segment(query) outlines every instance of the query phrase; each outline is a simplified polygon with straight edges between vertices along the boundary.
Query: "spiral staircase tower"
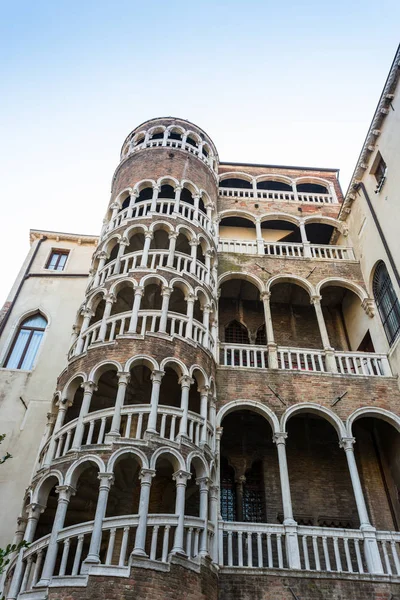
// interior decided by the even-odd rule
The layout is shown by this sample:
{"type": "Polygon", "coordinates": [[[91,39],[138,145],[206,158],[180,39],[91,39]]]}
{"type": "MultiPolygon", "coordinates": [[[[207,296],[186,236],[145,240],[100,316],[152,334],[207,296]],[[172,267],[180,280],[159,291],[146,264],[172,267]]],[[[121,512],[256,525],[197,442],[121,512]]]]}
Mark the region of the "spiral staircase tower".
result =
{"type": "MultiPolygon", "coordinates": [[[[22,594],[45,598],[50,580],[86,585],[90,574],[128,576],[129,569],[158,566],[162,570],[190,562],[193,579],[193,564],[197,564],[196,578],[213,577],[210,556],[215,555],[214,533],[217,525],[217,492],[214,466],[216,314],[216,217],[218,153],[209,137],[198,127],[181,119],[162,118],[149,121],[134,129],[122,145],[121,160],[113,176],[111,198],[92,265],[91,276],[83,302],[78,313],[67,367],[59,376],[48,440],[40,451],[39,465],[25,501],[28,517],[20,532],[29,543],[41,537],[44,543],[32,553],[16,559],[8,580],[7,598],[17,598],[22,594]],[[58,531],[67,532],[61,540],[58,531]]],[[[73,597],[82,597],[78,587],[73,590],[73,597]]]]}

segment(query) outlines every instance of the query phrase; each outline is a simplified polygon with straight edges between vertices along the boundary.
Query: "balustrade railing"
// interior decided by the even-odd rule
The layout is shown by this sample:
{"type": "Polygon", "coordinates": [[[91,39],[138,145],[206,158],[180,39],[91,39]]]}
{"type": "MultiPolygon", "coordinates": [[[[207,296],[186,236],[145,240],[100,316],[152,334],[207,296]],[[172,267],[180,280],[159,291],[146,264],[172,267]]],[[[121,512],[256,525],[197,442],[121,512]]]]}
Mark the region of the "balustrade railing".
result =
{"type": "MultiPolygon", "coordinates": [[[[194,206],[183,201],[179,201],[177,206],[175,199],[167,199],[159,198],[156,203],[155,213],[160,215],[171,216],[174,214],[178,214],[183,218],[197,225],[199,225],[209,233],[213,232],[212,224],[209,218],[200,208],[196,209],[194,206]]],[[[115,217],[111,219],[107,226],[102,233],[101,239],[103,239],[112,231],[123,224],[124,221],[132,219],[142,219],[150,215],[151,211],[152,200],[145,200],[136,203],[131,206],[120,211],[115,217]]]]}
{"type": "MultiPolygon", "coordinates": [[[[168,263],[169,251],[160,249],[149,249],[148,258],[146,264],[142,265],[143,250],[128,253],[122,256],[120,260],[119,268],[117,268],[117,259],[114,259],[106,264],[99,272],[99,279],[98,286],[103,286],[106,281],[111,277],[121,275],[127,275],[130,271],[141,268],[155,270],[159,268],[166,268],[168,263]]],[[[206,266],[199,260],[195,258],[195,266],[193,271],[192,268],[193,260],[191,256],[180,252],[174,252],[173,263],[173,268],[180,273],[186,273],[195,277],[203,283],[210,283],[211,287],[215,285],[215,281],[211,273],[208,272],[206,266]]],[[[94,278],[89,286],[89,290],[94,288],[94,278]]]]}
{"type": "Polygon", "coordinates": [[[400,532],[381,531],[377,531],[376,535],[384,571],[386,575],[391,575],[400,576],[400,560],[399,556],[400,546],[400,532]]]}
{"type": "Polygon", "coordinates": [[[168,147],[166,148],[180,149],[185,150],[196,156],[210,168],[214,172],[214,158],[205,154],[202,148],[194,145],[183,140],[167,139],[166,140],[160,139],[148,139],[136,145],[130,146],[128,154],[124,156],[122,160],[126,158],[132,154],[144,149],[149,148],[168,147]]]}
{"type": "MultiPolygon", "coordinates": [[[[68,357],[70,359],[82,352],[86,352],[88,348],[97,342],[107,343],[112,342],[119,336],[129,334],[133,335],[137,334],[143,336],[147,333],[158,333],[161,316],[161,310],[140,310],[138,314],[138,319],[135,331],[129,331],[130,320],[132,315],[132,312],[124,312],[107,318],[107,322],[106,332],[103,340],[99,338],[101,327],[101,320],[87,328],[73,344],[69,352],[68,357]]],[[[192,333],[190,338],[186,337],[186,332],[189,318],[185,315],[172,312],[168,312],[167,320],[166,333],[171,336],[175,335],[186,339],[191,339],[195,342],[212,351],[214,347],[214,341],[211,335],[202,324],[195,320],[192,321],[192,333]]]]}
{"type": "Polygon", "coordinates": [[[328,260],[355,261],[354,251],[351,247],[341,246],[294,243],[276,242],[263,241],[261,252],[256,240],[235,240],[219,238],[218,247],[218,252],[227,252],[243,254],[263,255],[290,258],[313,258],[317,260],[328,260]]]}
{"type": "MultiPolygon", "coordinates": [[[[139,404],[137,405],[127,405],[121,408],[121,420],[119,433],[122,439],[144,440],[151,408],[150,404],[139,404]]],[[[84,429],[81,446],[106,444],[106,435],[110,431],[114,408],[106,409],[90,413],[83,418],[84,429]]],[[[64,457],[72,447],[72,443],[78,421],[77,418],[62,427],[54,436],[54,443],[52,447],[49,439],[40,454],[38,469],[53,460],[64,457]],[[53,449],[53,456],[48,456],[51,446],[53,449]]],[[[178,407],[159,405],[157,412],[157,422],[156,429],[161,439],[175,441],[179,431],[179,427],[182,416],[182,409],[178,407]]],[[[204,423],[203,417],[189,410],[188,415],[188,437],[193,444],[199,447],[204,423]]],[[[209,446],[213,448],[213,428],[207,423],[206,439],[209,446]]]]}
{"type": "MultiPolygon", "coordinates": [[[[386,355],[380,354],[357,352],[349,352],[333,351],[338,373],[346,375],[371,376],[392,376],[390,365],[386,355]]],[[[327,373],[329,370],[324,350],[315,349],[295,348],[287,348],[278,346],[276,350],[277,368],[284,370],[327,373]]],[[[271,359],[266,346],[232,344],[222,343],[219,345],[220,351],[219,362],[220,366],[235,367],[258,368],[270,368],[271,359]]]]}
{"type": "Polygon", "coordinates": [[[281,569],[288,568],[285,549],[285,530],[283,525],[275,525],[256,523],[220,522],[219,527],[219,563],[221,566],[234,567],[265,567],[281,569]]]}
{"type": "Polygon", "coordinates": [[[294,192],[292,191],[286,191],[268,190],[237,188],[229,188],[219,187],[219,194],[221,197],[251,199],[257,199],[270,201],[291,202],[302,202],[322,204],[338,204],[336,197],[330,194],[294,192]]]}

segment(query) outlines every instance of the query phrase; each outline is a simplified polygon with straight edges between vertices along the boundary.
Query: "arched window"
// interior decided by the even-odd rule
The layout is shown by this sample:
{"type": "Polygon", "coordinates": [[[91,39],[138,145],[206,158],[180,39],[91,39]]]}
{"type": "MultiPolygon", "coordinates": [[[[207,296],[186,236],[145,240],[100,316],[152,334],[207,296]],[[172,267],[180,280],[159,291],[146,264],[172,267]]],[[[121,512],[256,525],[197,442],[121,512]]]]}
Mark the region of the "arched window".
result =
{"type": "Polygon", "coordinates": [[[249,344],[250,342],[247,328],[236,320],[230,322],[225,329],[225,343],[244,344],[249,344]]]}
{"type": "Polygon", "coordinates": [[[392,344],[400,329],[400,305],[384,261],[380,261],[376,267],[373,279],[373,293],[389,344],[392,344]]]}
{"type": "Polygon", "coordinates": [[[5,367],[12,369],[21,369],[28,370],[32,369],[47,323],[46,319],[39,313],[36,313],[23,321],[19,328],[5,362],[5,367]]]}

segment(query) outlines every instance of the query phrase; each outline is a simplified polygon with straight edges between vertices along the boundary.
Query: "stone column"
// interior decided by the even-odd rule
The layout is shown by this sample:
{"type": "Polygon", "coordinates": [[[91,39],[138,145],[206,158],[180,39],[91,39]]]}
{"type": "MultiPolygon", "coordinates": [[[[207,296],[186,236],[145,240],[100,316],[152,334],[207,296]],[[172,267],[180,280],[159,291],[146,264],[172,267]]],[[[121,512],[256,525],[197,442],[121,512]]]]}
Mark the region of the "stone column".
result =
{"type": "Polygon", "coordinates": [[[281,489],[285,531],[286,550],[289,567],[295,569],[301,569],[301,565],[297,531],[297,524],[293,517],[289,478],[286,454],[286,442],[287,432],[274,433],[273,439],[277,447],[279,467],[281,489]]]}
{"type": "Polygon", "coordinates": [[[182,413],[179,430],[178,436],[181,438],[188,438],[188,420],[189,400],[189,396],[190,388],[194,381],[193,379],[186,375],[184,375],[179,379],[179,383],[181,386],[181,405],[182,413]]]}
{"type": "Polygon", "coordinates": [[[211,261],[213,254],[212,250],[207,250],[205,253],[205,266],[206,270],[205,281],[206,284],[210,284],[211,266],[211,261]]]}
{"type": "Polygon", "coordinates": [[[118,388],[112,420],[111,428],[109,432],[106,437],[106,443],[113,441],[110,438],[120,437],[121,411],[123,407],[126,391],[127,386],[130,380],[130,372],[117,372],[118,382],[118,388]]]}
{"type": "Polygon", "coordinates": [[[133,190],[130,194],[130,200],[129,207],[126,218],[128,219],[132,218],[134,206],[139,195],[139,193],[137,190],[133,190]]]}
{"type": "Polygon", "coordinates": [[[193,196],[194,204],[194,209],[193,218],[194,220],[198,221],[199,217],[199,206],[200,196],[196,195],[193,196]]]}
{"type": "Polygon", "coordinates": [[[81,446],[84,431],[84,427],[83,418],[88,414],[93,393],[97,388],[96,384],[92,381],[88,381],[80,384],[84,391],[84,393],[81,406],[77,424],[75,430],[74,438],[71,450],[79,450],[81,446]]]}
{"type": "Polygon", "coordinates": [[[320,301],[321,301],[321,296],[316,295],[311,297],[311,302],[314,306],[318,323],[323,347],[326,359],[326,363],[327,369],[330,372],[337,373],[337,367],[334,353],[334,349],[331,347],[329,337],[327,331],[325,322],[320,301]]]}
{"type": "Polygon", "coordinates": [[[210,520],[214,527],[214,534],[212,543],[211,548],[211,557],[214,563],[218,563],[218,518],[219,496],[219,488],[215,485],[211,485],[209,489],[210,509],[210,520]]]}
{"type": "Polygon", "coordinates": [[[76,490],[70,486],[66,485],[61,485],[56,487],[56,491],[58,494],[58,499],[57,508],[52,527],[52,529],[45,560],[40,580],[37,585],[44,587],[48,586],[53,575],[57,557],[58,544],[57,539],[60,532],[64,527],[65,519],[71,496],[75,494],[76,490]]]}
{"type": "Polygon", "coordinates": [[[216,442],[215,438],[216,432],[216,398],[210,397],[209,400],[209,419],[213,434],[212,446],[211,450],[216,453],[216,442]]]}
{"type": "Polygon", "coordinates": [[[141,260],[141,267],[147,268],[147,266],[149,251],[151,243],[151,241],[153,238],[153,233],[149,231],[145,233],[145,238],[142,257],[141,260]]]}
{"type": "Polygon", "coordinates": [[[98,337],[95,341],[100,342],[104,342],[106,337],[107,329],[107,320],[110,316],[112,308],[112,306],[116,299],[113,293],[108,293],[105,297],[105,302],[106,302],[98,337]]]}
{"type": "Polygon", "coordinates": [[[106,259],[107,261],[107,256],[106,252],[103,251],[98,254],[99,262],[96,273],[93,286],[94,288],[98,286],[100,281],[101,271],[105,265],[106,259]]]}
{"type": "Polygon", "coordinates": [[[121,259],[124,254],[125,250],[126,247],[129,246],[129,242],[127,239],[123,238],[124,239],[121,239],[119,243],[119,247],[117,256],[116,261],[114,266],[113,275],[120,274],[121,259]]]}
{"type": "Polygon", "coordinates": [[[175,532],[174,542],[172,550],[172,553],[185,554],[184,545],[184,534],[185,500],[185,495],[187,482],[191,477],[191,473],[181,470],[179,470],[173,474],[173,479],[176,483],[176,495],[175,514],[179,518],[175,532]]]}
{"type": "Polygon", "coordinates": [[[113,202],[110,206],[110,208],[112,211],[111,218],[110,220],[114,219],[117,215],[119,211],[119,207],[120,208],[117,202],[113,202]]]}
{"type": "Polygon", "coordinates": [[[365,558],[369,572],[373,574],[383,574],[384,571],[376,538],[376,529],[371,525],[368,514],[354,453],[354,448],[355,438],[342,438],[339,446],[345,450],[351,480],[359,518],[360,522],[360,528],[363,533],[364,539],[364,550],[365,558]]]}
{"type": "Polygon", "coordinates": [[[84,340],[82,336],[89,326],[91,318],[93,317],[95,313],[90,309],[84,309],[82,312],[83,317],[84,317],[82,325],[80,332],[75,351],[75,355],[78,355],[82,353],[84,345],[84,340]]]}
{"type": "Polygon", "coordinates": [[[200,446],[204,446],[207,442],[207,438],[208,410],[208,406],[209,386],[204,386],[198,390],[200,393],[200,413],[203,420],[203,424],[201,430],[200,446]]]}
{"type": "Polygon", "coordinates": [[[269,368],[277,369],[278,367],[277,346],[274,339],[274,333],[273,328],[271,311],[270,304],[271,292],[262,292],[261,295],[261,299],[263,303],[264,308],[265,322],[267,343],[268,353],[268,360],[269,368]]]}
{"type": "Polygon", "coordinates": [[[188,294],[185,299],[187,303],[187,317],[188,319],[186,327],[186,333],[185,337],[189,339],[192,339],[193,322],[193,313],[194,309],[195,297],[192,293],[188,293],[188,294]]]}
{"type": "Polygon", "coordinates": [[[163,287],[161,294],[162,295],[162,299],[161,316],[159,326],[159,332],[166,333],[168,315],[169,301],[171,294],[173,290],[168,287],[163,287]]]}
{"type": "Polygon", "coordinates": [[[300,233],[304,251],[304,257],[310,257],[311,259],[311,254],[310,243],[307,238],[306,230],[304,221],[302,219],[299,223],[299,225],[300,233]]]}
{"type": "Polygon", "coordinates": [[[196,484],[199,485],[200,491],[200,508],[199,513],[200,519],[203,519],[204,527],[200,537],[200,545],[199,552],[200,556],[206,556],[209,554],[208,547],[208,497],[210,480],[206,477],[201,477],[196,479],[196,484]]]}
{"type": "Polygon", "coordinates": [[[211,226],[212,218],[212,205],[208,204],[207,204],[206,209],[206,214],[210,224],[211,226]]]}
{"type": "Polygon", "coordinates": [[[261,223],[260,219],[256,219],[255,223],[256,229],[256,233],[257,253],[260,255],[264,255],[264,240],[262,234],[261,223]]]}
{"type": "Polygon", "coordinates": [[[106,511],[109,491],[114,479],[114,475],[111,473],[99,473],[98,476],[100,482],[98,498],[95,516],[88,555],[82,566],[82,573],[87,573],[90,564],[98,564],[100,561],[99,555],[102,536],[102,526],[106,511]]]}
{"type": "Polygon", "coordinates": [[[136,287],[134,293],[134,302],[132,310],[132,313],[129,326],[129,333],[136,333],[137,326],[141,301],[144,291],[144,287],[136,287]]]}
{"type": "Polygon", "coordinates": [[[242,475],[235,480],[236,494],[236,505],[237,521],[243,522],[243,486],[246,481],[246,476],[242,475]]]}
{"type": "Polygon", "coordinates": [[[210,345],[209,340],[209,323],[210,319],[211,305],[207,304],[203,307],[203,325],[205,329],[205,335],[203,341],[203,346],[208,349],[210,345]]]}
{"type": "Polygon", "coordinates": [[[197,247],[199,243],[197,239],[193,239],[189,241],[189,244],[191,248],[191,260],[190,273],[194,274],[196,273],[197,255],[197,247]]]}
{"type": "Polygon", "coordinates": [[[156,470],[146,469],[142,469],[139,476],[141,484],[140,500],[138,513],[139,517],[138,524],[136,532],[134,548],[132,552],[133,555],[146,556],[145,547],[147,528],[147,520],[152,479],[156,474],[156,470]]]}
{"type": "Polygon", "coordinates": [[[57,404],[58,408],[58,411],[53,431],[51,437],[44,464],[43,467],[49,467],[54,457],[55,449],[55,435],[63,425],[65,418],[67,410],[71,404],[68,402],[67,397],[59,400],[57,404]]]}
{"type": "Polygon", "coordinates": [[[154,370],[151,375],[152,382],[151,405],[147,428],[146,432],[158,435],[157,428],[157,422],[158,406],[160,390],[161,382],[165,371],[154,370]]]}
{"type": "Polygon", "coordinates": [[[173,268],[174,264],[175,253],[177,237],[178,237],[178,233],[176,232],[171,232],[169,235],[169,251],[167,263],[167,267],[173,268]]]}
{"type": "MultiPolygon", "coordinates": [[[[33,540],[40,514],[45,510],[45,506],[36,503],[32,503],[26,507],[28,515],[24,538],[26,542],[31,543],[33,540]]],[[[23,547],[19,552],[14,571],[13,577],[8,595],[6,600],[16,600],[19,593],[24,572],[23,556],[25,550],[23,547]]]]}
{"type": "Polygon", "coordinates": [[[176,186],[175,191],[175,198],[174,211],[172,212],[179,214],[179,210],[180,200],[182,188],[181,186],[176,186]]]}
{"type": "Polygon", "coordinates": [[[160,187],[156,185],[154,185],[153,188],[153,194],[150,208],[150,212],[156,212],[157,206],[158,195],[160,190],[160,187]]]}

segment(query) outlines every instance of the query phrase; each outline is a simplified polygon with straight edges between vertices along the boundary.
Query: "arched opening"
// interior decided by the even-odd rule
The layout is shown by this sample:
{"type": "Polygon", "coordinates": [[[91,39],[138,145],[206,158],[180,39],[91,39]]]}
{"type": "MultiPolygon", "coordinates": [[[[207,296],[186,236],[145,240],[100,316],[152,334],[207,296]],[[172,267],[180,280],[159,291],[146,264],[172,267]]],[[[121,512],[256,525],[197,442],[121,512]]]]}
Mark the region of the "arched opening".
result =
{"type": "Polygon", "coordinates": [[[72,404],[68,407],[64,421],[64,425],[75,419],[78,418],[80,411],[82,403],[84,391],[81,385],[83,381],[83,377],[79,377],[70,383],[66,396],[68,400],[72,404]]]}
{"type": "Polygon", "coordinates": [[[400,489],[400,435],[393,425],[381,419],[371,416],[365,415],[356,420],[353,426],[353,432],[356,442],[354,446],[359,475],[363,489],[364,495],[372,525],[379,530],[400,530],[400,503],[399,499],[400,489]]]}
{"type": "Polygon", "coordinates": [[[297,191],[300,193],[313,194],[328,194],[329,192],[326,186],[324,185],[314,183],[310,183],[306,182],[308,183],[298,183],[296,187],[297,187],[297,191]]]}
{"type": "Polygon", "coordinates": [[[186,143],[194,147],[197,147],[197,141],[193,138],[189,136],[186,139],[186,143]]]}
{"type": "Polygon", "coordinates": [[[144,234],[141,232],[135,232],[129,239],[129,244],[125,250],[125,255],[135,252],[142,251],[144,246],[144,234]]]}
{"type": "Polygon", "coordinates": [[[191,248],[189,244],[189,240],[187,236],[184,233],[180,232],[177,238],[176,243],[176,252],[179,252],[190,256],[191,254],[191,248]]]}
{"type": "MultiPolygon", "coordinates": [[[[127,453],[122,455],[116,462],[114,466],[114,482],[110,489],[107,505],[106,517],[112,517],[124,515],[137,515],[139,510],[140,488],[139,474],[142,466],[137,458],[132,453],[127,453]]],[[[122,542],[122,528],[119,531],[122,542]]],[[[116,538],[117,546],[121,546],[116,538]]],[[[133,547],[133,544],[128,544],[129,547],[133,547]]]]}
{"type": "Polygon", "coordinates": [[[187,187],[183,187],[182,191],[181,189],[180,201],[182,201],[193,206],[194,205],[194,201],[192,193],[187,187]]]}
{"type": "Polygon", "coordinates": [[[264,181],[257,181],[257,189],[264,190],[283,191],[287,191],[291,192],[293,187],[289,184],[281,181],[273,180],[266,180],[264,181]]]}
{"type": "Polygon", "coordinates": [[[168,139],[180,141],[182,141],[182,134],[179,130],[173,129],[169,130],[168,139]]]}
{"type": "MultiPolygon", "coordinates": [[[[134,289],[132,285],[126,285],[117,292],[115,301],[112,306],[110,316],[122,313],[131,311],[133,307],[134,297],[134,289]]],[[[109,326],[111,329],[111,324],[109,326]]]]}
{"type": "Polygon", "coordinates": [[[169,240],[168,233],[166,230],[162,229],[156,229],[158,230],[154,231],[152,241],[151,239],[150,249],[168,249],[169,247],[169,240]]]}
{"type": "Polygon", "coordinates": [[[153,196],[153,188],[152,186],[148,186],[144,188],[143,188],[136,199],[135,203],[139,203],[147,200],[151,200],[153,196]]]}
{"type": "Polygon", "coordinates": [[[240,178],[228,178],[223,180],[219,182],[219,187],[226,188],[252,189],[252,184],[250,181],[240,178]]]}
{"type": "Polygon", "coordinates": [[[98,474],[99,472],[98,466],[88,462],[81,465],[81,471],[77,481],[73,486],[76,490],[76,494],[71,497],[66,514],[65,527],[66,527],[94,520],[98,498],[99,484],[98,474]]]}
{"type": "MultiPolygon", "coordinates": [[[[159,404],[163,406],[180,407],[181,401],[181,387],[179,383],[179,377],[176,371],[172,367],[167,367],[160,386],[159,404]]],[[[176,427],[176,435],[178,431],[176,427]]]]}
{"type": "Polygon", "coordinates": [[[176,487],[172,476],[175,471],[175,467],[167,455],[162,455],[157,459],[155,467],[156,473],[152,483],[149,506],[149,513],[154,514],[175,514],[175,509],[176,487]]]}
{"type": "Polygon", "coordinates": [[[174,199],[175,197],[175,192],[174,187],[168,184],[163,184],[160,189],[158,197],[164,199],[174,199]]]}
{"type": "Polygon", "coordinates": [[[286,448],[294,519],[301,525],[305,525],[342,528],[359,528],[359,520],[346,458],[344,450],[339,446],[338,434],[332,425],[326,420],[313,413],[303,413],[291,417],[288,422],[286,448]]]}
{"type": "Polygon", "coordinates": [[[170,297],[169,304],[169,311],[180,314],[185,315],[187,314],[187,305],[184,292],[181,288],[175,285],[170,297]]]}
{"type": "Polygon", "coordinates": [[[160,129],[157,130],[156,130],[150,135],[150,139],[155,140],[160,139],[162,140],[164,136],[164,130],[160,129]]]}
{"type": "Polygon", "coordinates": [[[329,245],[333,234],[335,229],[332,225],[321,223],[314,223],[312,222],[305,225],[307,237],[308,241],[313,244],[325,245],[329,245]]]}
{"type": "Polygon", "coordinates": [[[145,285],[144,292],[141,302],[141,310],[160,310],[162,305],[161,288],[161,282],[159,283],[150,283],[145,285]]]}
{"type": "Polygon", "coordinates": [[[39,312],[37,312],[22,321],[14,337],[12,344],[5,361],[4,366],[10,369],[16,369],[31,370],[34,365],[37,353],[39,349],[47,324],[46,318],[39,312]]]}
{"type": "MultiPolygon", "coordinates": [[[[100,376],[97,382],[97,389],[94,390],[90,404],[89,413],[103,410],[114,407],[118,388],[117,368],[112,366],[111,368],[107,368],[100,376]]],[[[100,428],[100,422],[98,421],[96,423],[100,428]]],[[[89,428],[89,422],[85,427],[89,428]]],[[[83,439],[86,439],[85,434],[83,439]]],[[[93,439],[95,439],[94,435],[93,439]]]]}
{"type": "Polygon", "coordinates": [[[248,281],[243,279],[230,279],[222,284],[220,293],[219,310],[219,335],[220,339],[228,343],[255,343],[257,331],[264,322],[264,314],[263,305],[260,299],[260,293],[257,287],[248,281]]]}
{"type": "Polygon", "coordinates": [[[120,432],[122,436],[126,438],[141,439],[143,436],[143,432],[147,429],[147,425],[149,413],[147,411],[143,413],[139,406],[145,405],[146,409],[150,405],[152,389],[151,369],[146,364],[136,364],[130,370],[130,379],[125,390],[124,405],[121,417],[120,432]]]}
{"type": "MultiPolygon", "coordinates": [[[[310,302],[310,295],[303,288],[296,284],[288,282],[282,282],[274,285],[271,289],[271,296],[270,303],[275,342],[279,345],[284,347],[322,349],[322,342],[314,306],[310,302]]],[[[297,365],[297,368],[301,369],[303,365],[297,365]]]]}
{"type": "Polygon", "coordinates": [[[117,257],[119,249],[119,244],[117,240],[115,240],[115,243],[111,250],[107,259],[106,260],[105,264],[107,264],[113,260],[115,260],[117,257]]]}
{"type": "Polygon", "coordinates": [[[255,223],[246,218],[235,216],[230,217],[226,217],[221,220],[219,230],[219,235],[221,239],[238,240],[244,240],[255,241],[256,239],[256,232],[255,223]]]}
{"type": "Polygon", "coordinates": [[[397,337],[400,330],[400,304],[384,261],[379,261],[375,268],[373,279],[373,294],[384,329],[390,346],[397,337]]]}
{"type": "Polygon", "coordinates": [[[276,448],[272,440],[272,431],[268,422],[261,415],[246,409],[235,411],[227,415],[222,421],[223,433],[221,440],[221,514],[223,520],[236,521],[277,523],[282,521],[282,502],[281,498],[279,469],[276,448]]]}
{"type": "Polygon", "coordinates": [[[126,192],[120,197],[120,201],[121,207],[118,212],[120,212],[126,208],[128,208],[130,204],[130,194],[129,192],[126,192]]]}
{"type": "Polygon", "coordinates": [[[200,373],[194,372],[193,377],[193,382],[191,385],[189,393],[189,411],[193,412],[200,415],[200,401],[201,403],[200,394],[200,388],[202,384],[202,377],[200,373]]]}
{"type": "MultiPolygon", "coordinates": [[[[299,227],[295,224],[288,221],[282,220],[266,220],[261,223],[262,237],[266,242],[275,243],[299,243],[302,241],[299,227]]],[[[275,247],[272,253],[280,255],[287,255],[287,252],[284,247],[275,247]]],[[[271,254],[271,247],[268,251],[266,247],[265,251],[267,254],[271,254]]]]}
{"type": "Polygon", "coordinates": [[[102,298],[96,303],[94,303],[95,308],[94,309],[94,314],[91,318],[89,324],[89,326],[93,325],[98,322],[102,320],[105,308],[105,300],[106,299],[102,298]]]}
{"type": "Polygon", "coordinates": [[[369,317],[362,308],[360,298],[352,291],[346,288],[333,285],[325,285],[321,291],[322,298],[321,303],[326,326],[331,346],[337,350],[342,351],[359,351],[374,352],[374,348],[369,329],[369,317]]]}
{"type": "Polygon", "coordinates": [[[58,495],[55,488],[60,484],[56,476],[51,476],[46,479],[41,486],[39,493],[40,503],[45,507],[44,512],[40,514],[36,528],[34,537],[32,541],[35,541],[51,533],[58,503],[58,495]]]}

